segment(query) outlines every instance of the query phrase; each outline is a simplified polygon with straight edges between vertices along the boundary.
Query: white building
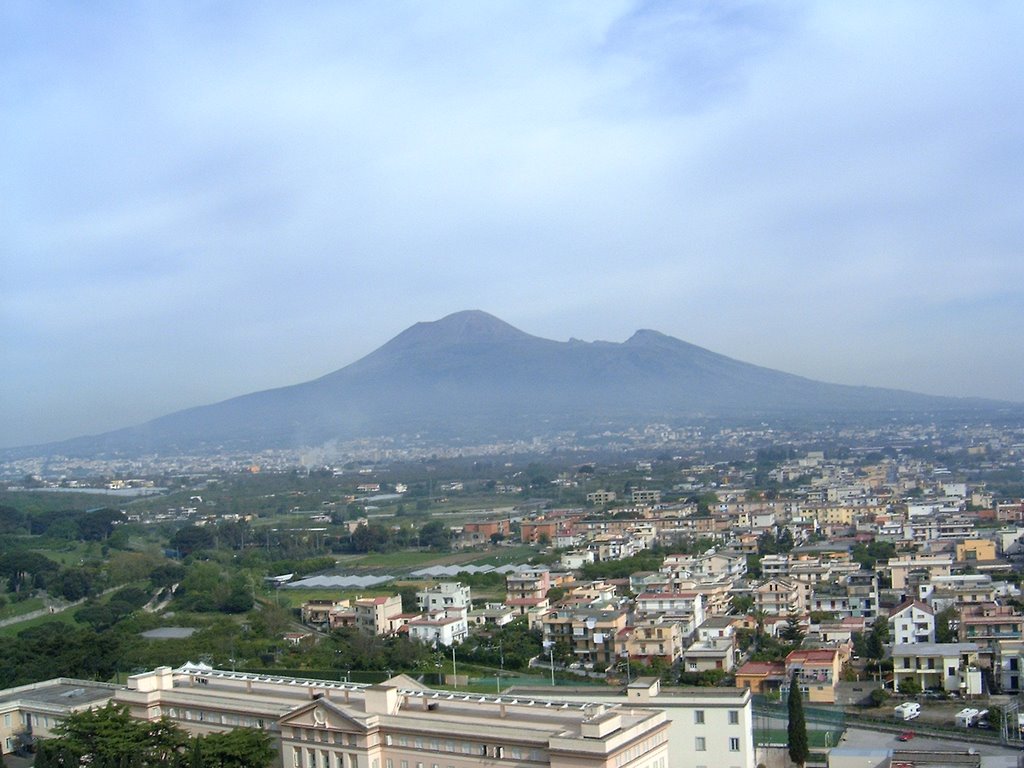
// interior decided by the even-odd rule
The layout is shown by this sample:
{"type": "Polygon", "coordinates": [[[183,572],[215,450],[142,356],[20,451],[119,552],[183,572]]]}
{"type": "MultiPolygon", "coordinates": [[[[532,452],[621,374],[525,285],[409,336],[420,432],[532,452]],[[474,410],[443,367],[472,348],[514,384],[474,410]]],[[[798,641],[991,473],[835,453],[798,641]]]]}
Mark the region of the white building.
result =
{"type": "Polygon", "coordinates": [[[445,611],[454,608],[462,609],[467,612],[471,606],[471,597],[470,588],[458,582],[442,582],[416,593],[417,604],[422,611],[429,612],[445,611]]]}
{"type": "MultiPolygon", "coordinates": [[[[598,693],[586,688],[559,689],[559,696],[573,702],[626,703],[637,706],[657,708],[664,711],[669,721],[669,751],[668,768],[756,768],[756,758],[753,737],[753,717],[750,689],[716,688],[661,688],[656,678],[640,678],[628,686],[625,696],[618,692],[598,693]]],[[[510,691],[518,695],[540,693],[540,688],[515,688],[510,691]]]]}
{"type": "Polygon", "coordinates": [[[888,619],[891,642],[898,644],[935,643],[935,617],[934,610],[927,604],[917,601],[907,601],[895,608],[888,619]]]}
{"type": "Polygon", "coordinates": [[[463,609],[456,608],[448,611],[436,611],[409,621],[407,627],[410,639],[434,646],[442,646],[449,647],[463,642],[468,635],[468,627],[467,614],[463,609]]]}

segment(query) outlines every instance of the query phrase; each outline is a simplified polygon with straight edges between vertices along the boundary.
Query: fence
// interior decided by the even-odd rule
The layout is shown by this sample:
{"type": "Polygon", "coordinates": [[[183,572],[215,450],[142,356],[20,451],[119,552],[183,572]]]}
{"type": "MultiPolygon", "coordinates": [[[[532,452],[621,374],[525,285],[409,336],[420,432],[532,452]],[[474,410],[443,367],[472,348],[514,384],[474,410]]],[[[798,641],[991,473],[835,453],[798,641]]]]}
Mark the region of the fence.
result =
{"type": "MultiPolygon", "coordinates": [[[[785,746],[787,742],[788,708],[785,702],[755,694],[753,698],[753,733],[755,746],[785,746]]],[[[846,713],[840,709],[832,709],[809,706],[804,702],[803,711],[807,727],[808,743],[811,748],[830,748],[838,743],[846,729],[846,713]]]]}

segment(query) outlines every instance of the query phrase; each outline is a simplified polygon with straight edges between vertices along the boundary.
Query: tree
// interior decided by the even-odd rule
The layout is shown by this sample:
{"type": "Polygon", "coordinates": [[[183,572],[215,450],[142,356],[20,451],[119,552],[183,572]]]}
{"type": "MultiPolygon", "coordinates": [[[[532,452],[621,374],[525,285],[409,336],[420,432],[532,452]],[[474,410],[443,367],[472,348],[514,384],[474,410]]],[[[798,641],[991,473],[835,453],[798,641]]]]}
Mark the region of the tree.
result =
{"type": "Polygon", "coordinates": [[[200,739],[199,752],[203,768],[267,768],[276,756],[269,734],[252,728],[237,728],[224,733],[212,733],[200,739]]]}
{"type": "Polygon", "coordinates": [[[431,521],[421,526],[419,534],[420,545],[426,547],[437,550],[445,550],[449,548],[450,544],[449,530],[439,521],[431,521]]]}
{"type": "Polygon", "coordinates": [[[188,742],[188,738],[183,731],[167,719],[150,722],[133,719],[125,708],[110,704],[102,708],[73,713],[54,729],[58,739],[41,742],[47,745],[48,765],[107,765],[162,766],[170,764],[172,760],[188,742]]]}
{"type": "Polygon", "coordinates": [[[921,684],[913,677],[908,676],[904,678],[898,683],[899,693],[912,696],[922,693],[921,684]]]}
{"type": "Polygon", "coordinates": [[[956,642],[956,628],[959,617],[955,606],[951,605],[935,615],[935,638],[937,643],[949,643],[956,642]]]}
{"type": "Polygon", "coordinates": [[[754,598],[749,595],[734,595],[732,598],[732,609],[739,614],[748,614],[754,609],[754,598]]]}
{"type": "Polygon", "coordinates": [[[809,756],[809,751],[807,731],[798,676],[795,671],[791,677],[789,694],[787,699],[788,721],[787,730],[789,754],[792,761],[799,766],[804,766],[809,756]]]}
{"type": "Polygon", "coordinates": [[[795,613],[790,613],[787,617],[787,622],[780,632],[781,639],[798,648],[804,639],[804,632],[800,624],[800,616],[795,613]]]}

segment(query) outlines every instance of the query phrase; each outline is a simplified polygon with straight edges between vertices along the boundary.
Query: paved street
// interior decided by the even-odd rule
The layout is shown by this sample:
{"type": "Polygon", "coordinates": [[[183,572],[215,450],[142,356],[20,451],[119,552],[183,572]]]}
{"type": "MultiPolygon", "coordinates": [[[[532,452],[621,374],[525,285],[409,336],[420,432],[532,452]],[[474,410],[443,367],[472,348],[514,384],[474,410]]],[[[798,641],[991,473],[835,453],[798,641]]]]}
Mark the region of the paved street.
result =
{"type": "MultiPolygon", "coordinates": [[[[908,742],[898,742],[896,734],[873,731],[855,728],[849,728],[839,746],[844,747],[868,749],[895,749],[899,748],[929,750],[965,750],[973,747],[980,755],[989,756],[999,755],[1016,757],[1021,754],[1021,750],[1009,747],[961,742],[950,739],[940,739],[917,736],[908,742]]],[[[906,730],[914,731],[911,722],[906,730]]]]}

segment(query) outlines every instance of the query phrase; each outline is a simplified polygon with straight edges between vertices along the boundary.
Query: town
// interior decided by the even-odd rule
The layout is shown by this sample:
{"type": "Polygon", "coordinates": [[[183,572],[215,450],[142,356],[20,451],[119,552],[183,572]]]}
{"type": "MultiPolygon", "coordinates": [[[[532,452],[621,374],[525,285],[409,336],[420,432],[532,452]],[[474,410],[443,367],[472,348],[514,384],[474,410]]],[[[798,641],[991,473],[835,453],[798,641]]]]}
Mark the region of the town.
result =
{"type": "Polygon", "coordinates": [[[648,746],[616,761],[685,767],[774,765],[785,752],[785,703],[795,693],[807,706],[811,762],[843,766],[844,749],[893,749],[891,742],[948,739],[998,751],[1021,745],[1023,719],[1016,702],[1024,684],[1024,613],[1019,586],[1024,549],[1024,431],[1018,426],[906,426],[805,436],[768,429],[726,429],[703,436],[660,428],[638,429],[635,457],[609,461],[610,452],[521,454],[346,461],[343,465],[259,467],[254,459],[229,470],[99,473],[96,466],[46,475],[9,467],[3,507],[5,672],[0,739],[4,753],[25,754],[55,739],[59,722],[112,701],[140,719],[168,718],[189,733],[208,734],[246,725],[265,731],[288,766],[410,762],[399,747],[552,764],[568,758],[552,746],[565,727],[612,759],[624,727],[648,746]],[[27,647],[51,621],[69,621],[85,642],[117,636],[118,658],[106,666],[51,658],[40,664],[27,647]],[[401,718],[441,709],[468,729],[459,740],[401,718]],[[488,717],[504,718],[512,732],[495,745],[464,740],[488,717]],[[353,718],[362,724],[351,742],[344,732],[353,718]],[[68,510],[79,497],[88,501],[84,512],[68,510]],[[653,708],[640,718],[629,707],[653,708]]]}

